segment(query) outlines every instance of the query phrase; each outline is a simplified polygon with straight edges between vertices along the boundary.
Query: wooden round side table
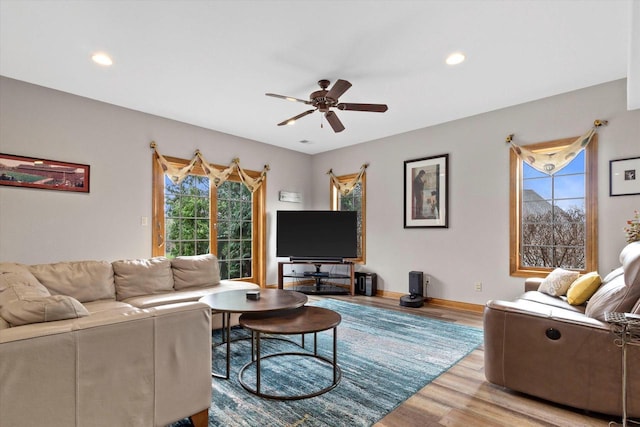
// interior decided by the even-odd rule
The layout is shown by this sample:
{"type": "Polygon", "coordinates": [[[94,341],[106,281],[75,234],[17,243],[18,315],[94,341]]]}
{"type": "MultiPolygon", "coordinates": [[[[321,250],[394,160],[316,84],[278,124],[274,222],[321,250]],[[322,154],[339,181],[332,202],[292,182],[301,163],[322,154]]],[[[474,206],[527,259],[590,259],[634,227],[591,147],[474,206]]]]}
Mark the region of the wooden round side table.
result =
{"type": "Polygon", "coordinates": [[[261,397],[279,400],[298,400],[317,396],[327,392],[336,387],[341,379],[341,370],[337,363],[337,327],[341,321],[341,315],[329,309],[313,306],[304,306],[299,308],[273,313],[245,313],[240,316],[239,322],[241,326],[251,331],[252,337],[252,360],[243,366],[239,373],[239,381],[244,388],[251,393],[261,397]],[[261,361],[270,358],[276,358],[282,356],[292,356],[311,357],[321,362],[331,365],[333,369],[333,377],[330,385],[319,390],[310,393],[297,395],[278,395],[261,392],[261,361]],[[272,354],[265,356],[261,356],[261,334],[278,335],[302,335],[302,345],[304,349],[304,334],[314,333],[314,345],[313,352],[284,352],[272,354]],[[332,359],[319,355],[317,349],[317,333],[333,329],[333,355],[332,359]],[[252,387],[244,381],[243,376],[245,370],[255,364],[256,371],[256,388],[252,387]],[[254,354],[254,341],[255,343],[255,357],[254,354]]]}

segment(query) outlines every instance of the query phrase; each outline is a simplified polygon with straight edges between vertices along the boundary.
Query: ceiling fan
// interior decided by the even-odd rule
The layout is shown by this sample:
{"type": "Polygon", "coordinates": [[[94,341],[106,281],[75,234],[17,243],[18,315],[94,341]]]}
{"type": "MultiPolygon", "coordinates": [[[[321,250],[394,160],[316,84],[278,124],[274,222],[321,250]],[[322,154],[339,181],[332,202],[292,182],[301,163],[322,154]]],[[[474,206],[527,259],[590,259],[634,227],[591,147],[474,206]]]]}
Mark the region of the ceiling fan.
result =
{"type": "Polygon", "coordinates": [[[331,108],[336,108],[340,110],[355,111],[384,112],[388,109],[386,104],[341,103],[338,98],[347,91],[353,85],[345,80],[338,79],[331,88],[327,90],[330,84],[330,80],[322,79],[317,82],[321,89],[311,93],[309,101],[297,98],[270,93],[264,95],[296,102],[300,102],[314,107],[314,108],[283,121],[277,126],[289,125],[293,124],[299,119],[316,111],[325,112],[325,117],[335,133],[345,130],[344,126],[336,114],[331,108]]]}

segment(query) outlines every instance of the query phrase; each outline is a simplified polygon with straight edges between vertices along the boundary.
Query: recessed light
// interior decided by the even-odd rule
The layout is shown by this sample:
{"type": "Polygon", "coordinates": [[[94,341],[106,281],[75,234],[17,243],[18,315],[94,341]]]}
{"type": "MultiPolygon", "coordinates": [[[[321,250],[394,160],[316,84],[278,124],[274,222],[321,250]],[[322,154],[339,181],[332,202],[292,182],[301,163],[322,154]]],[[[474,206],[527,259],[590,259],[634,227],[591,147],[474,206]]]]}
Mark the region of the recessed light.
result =
{"type": "Polygon", "coordinates": [[[462,63],[465,59],[465,55],[459,52],[456,52],[449,55],[446,60],[446,64],[451,65],[456,65],[462,63]]]}
{"type": "Polygon", "coordinates": [[[305,139],[298,141],[303,144],[307,144],[311,142],[310,141],[305,139]]]}
{"type": "Polygon", "coordinates": [[[113,64],[113,62],[110,56],[105,53],[100,52],[92,55],[92,60],[96,63],[100,65],[107,66],[109,66],[113,64]]]}

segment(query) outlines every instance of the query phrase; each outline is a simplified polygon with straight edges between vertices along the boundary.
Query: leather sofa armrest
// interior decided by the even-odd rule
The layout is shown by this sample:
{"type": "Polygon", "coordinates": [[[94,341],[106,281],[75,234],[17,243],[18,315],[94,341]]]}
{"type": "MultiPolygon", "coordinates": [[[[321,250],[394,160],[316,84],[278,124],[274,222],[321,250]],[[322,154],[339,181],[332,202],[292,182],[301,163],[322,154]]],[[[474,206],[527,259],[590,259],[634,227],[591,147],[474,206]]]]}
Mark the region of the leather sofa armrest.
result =
{"type": "Polygon", "coordinates": [[[524,287],[525,292],[530,291],[537,291],[544,278],[540,277],[530,277],[525,280],[524,287]]]}

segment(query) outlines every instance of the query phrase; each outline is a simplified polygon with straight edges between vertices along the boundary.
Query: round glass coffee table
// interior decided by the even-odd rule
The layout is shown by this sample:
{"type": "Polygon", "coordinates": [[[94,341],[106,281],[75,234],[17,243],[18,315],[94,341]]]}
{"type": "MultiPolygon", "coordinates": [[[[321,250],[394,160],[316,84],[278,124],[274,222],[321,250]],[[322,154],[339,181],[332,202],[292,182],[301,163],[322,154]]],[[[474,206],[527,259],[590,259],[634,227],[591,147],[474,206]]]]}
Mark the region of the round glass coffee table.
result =
{"type": "Polygon", "coordinates": [[[212,376],[219,378],[229,379],[230,365],[230,330],[231,332],[230,318],[232,313],[265,313],[301,307],[308,301],[308,297],[304,294],[295,291],[276,289],[260,289],[259,299],[250,299],[247,293],[253,291],[244,290],[234,290],[215,293],[204,296],[199,301],[209,305],[213,311],[221,313],[223,317],[222,336],[223,344],[226,344],[226,370],[225,374],[219,374],[212,372],[212,376]]]}
{"type": "Polygon", "coordinates": [[[261,397],[279,400],[298,400],[317,396],[327,392],[337,386],[341,379],[341,370],[337,363],[337,327],[341,321],[341,317],[339,313],[325,308],[312,306],[304,306],[299,308],[273,313],[245,313],[240,316],[239,322],[241,326],[251,331],[252,337],[252,360],[241,368],[239,374],[239,381],[244,388],[251,393],[261,397]],[[266,359],[275,358],[284,356],[312,357],[322,363],[328,364],[332,367],[333,375],[332,381],[328,386],[316,391],[304,394],[290,395],[263,393],[261,389],[261,362],[266,359]],[[302,335],[302,348],[304,348],[304,334],[314,333],[314,345],[313,352],[283,352],[271,354],[265,356],[261,356],[261,340],[262,334],[275,335],[302,335]],[[333,329],[333,340],[332,359],[319,355],[317,349],[317,333],[333,329]],[[250,386],[243,378],[244,371],[255,364],[256,374],[255,387],[250,386]],[[253,344],[254,340],[256,349],[254,358],[253,344]]]}

